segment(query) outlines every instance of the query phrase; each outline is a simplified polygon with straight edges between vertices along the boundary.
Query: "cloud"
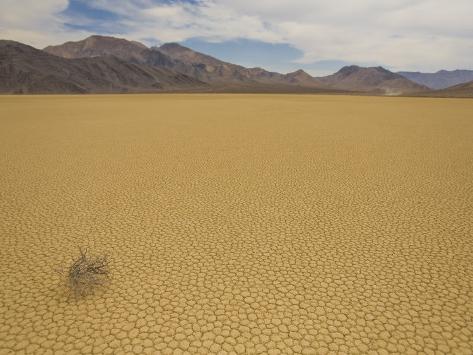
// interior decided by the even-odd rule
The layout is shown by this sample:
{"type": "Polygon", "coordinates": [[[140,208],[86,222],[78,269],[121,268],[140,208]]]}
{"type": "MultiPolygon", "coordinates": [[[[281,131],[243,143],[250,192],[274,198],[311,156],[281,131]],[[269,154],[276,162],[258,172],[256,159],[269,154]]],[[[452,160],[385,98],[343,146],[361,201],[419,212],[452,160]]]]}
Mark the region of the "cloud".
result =
{"type": "Polygon", "coordinates": [[[22,0],[21,2],[16,0],[2,0],[0,3],[0,38],[5,39],[11,39],[32,45],[39,48],[56,41],[75,39],[88,34],[88,31],[70,31],[64,27],[64,22],[60,15],[68,6],[68,0],[22,0]]]}
{"type": "Polygon", "coordinates": [[[138,40],[157,39],[162,42],[187,40],[197,38],[210,42],[225,42],[240,39],[288,45],[302,52],[301,57],[293,61],[294,68],[317,62],[327,63],[335,60],[354,63],[373,63],[385,65],[396,70],[431,70],[460,68],[472,68],[473,46],[473,22],[471,18],[473,7],[471,0],[361,0],[251,0],[165,0],[71,0],[69,6],[66,0],[25,1],[21,1],[4,0],[0,6],[0,35],[17,35],[21,41],[31,35],[31,42],[39,43],[47,39],[54,43],[67,36],[75,38],[86,32],[104,32],[138,40]],[[85,7],[113,15],[106,18],[93,18],[90,12],[78,10],[85,7]],[[76,4],[77,11],[65,11],[72,3],[76,4]],[[4,15],[7,9],[13,9],[13,14],[4,15]]]}
{"type": "MultiPolygon", "coordinates": [[[[129,34],[137,39],[149,37],[150,33],[164,41],[181,41],[194,37],[204,38],[209,41],[223,41],[242,38],[273,43],[287,43],[303,52],[303,56],[296,62],[303,64],[337,59],[357,63],[377,63],[387,65],[394,69],[412,69],[435,70],[443,68],[471,67],[470,59],[473,54],[473,22],[470,17],[473,12],[473,3],[468,0],[390,0],[340,0],[336,2],[323,0],[203,0],[196,2],[122,1],[129,16],[123,11],[124,21],[129,34]]],[[[95,5],[108,10],[118,1],[102,0],[95,5]]]]}

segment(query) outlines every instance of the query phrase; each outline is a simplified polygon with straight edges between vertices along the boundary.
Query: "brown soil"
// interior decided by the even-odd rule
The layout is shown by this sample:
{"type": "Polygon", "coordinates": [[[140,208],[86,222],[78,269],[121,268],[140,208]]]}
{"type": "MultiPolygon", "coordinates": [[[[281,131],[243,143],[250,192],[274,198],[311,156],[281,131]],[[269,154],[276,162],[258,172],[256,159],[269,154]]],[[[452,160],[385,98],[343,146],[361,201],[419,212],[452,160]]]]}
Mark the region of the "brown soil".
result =
{"type": "Polygon", "coordinates": [[[472,354],[473,344],[473,100],[284,95],[107,95],[99,96],[0,96],[0,353],[195,354],[316,354],[333,353],[472,354]],[[78,246],[88,246],[93,253],[110,255],[111,280],[108,287],[80,300],[69,299],[56,271],[78,253],[78,246]]]}

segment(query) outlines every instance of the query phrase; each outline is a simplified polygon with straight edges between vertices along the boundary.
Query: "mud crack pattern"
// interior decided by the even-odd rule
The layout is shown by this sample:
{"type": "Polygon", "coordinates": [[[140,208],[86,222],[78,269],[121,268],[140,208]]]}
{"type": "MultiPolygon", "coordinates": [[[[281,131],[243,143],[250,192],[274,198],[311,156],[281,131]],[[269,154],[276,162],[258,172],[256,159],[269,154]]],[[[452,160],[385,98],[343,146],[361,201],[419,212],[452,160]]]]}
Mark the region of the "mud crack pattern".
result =
{"type": "Polygon", "coordinates": [[[93,96],[0,97],[0,354],[39,354],[339,354],[473,354],[473,100],[276,95],[105,95],[93,96]],[[112,277],[109,287],[81,301],[68,300],[54,270],[68,261],[82,244],[99,253],[110,253],[112,277]]]}

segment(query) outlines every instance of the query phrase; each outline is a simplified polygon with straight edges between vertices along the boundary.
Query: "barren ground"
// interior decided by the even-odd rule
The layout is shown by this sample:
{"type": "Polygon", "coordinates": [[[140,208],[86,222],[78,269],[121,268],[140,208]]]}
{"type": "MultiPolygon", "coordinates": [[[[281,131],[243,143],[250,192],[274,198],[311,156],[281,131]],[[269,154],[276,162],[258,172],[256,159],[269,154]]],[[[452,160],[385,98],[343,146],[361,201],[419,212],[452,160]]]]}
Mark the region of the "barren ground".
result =
{"type": "Polygon", "coordinates": [[[66,353],[243,354],[382,353],[473,354],[473,100],[291,95],[106,95],[102,96],[0,96],[0,353],[66,353]],[[88,246],[93,252],[110,254],[113,275],[109,286],[82,300],[70,299],[55,270],[78,254],[78,246],[88,246]]]}

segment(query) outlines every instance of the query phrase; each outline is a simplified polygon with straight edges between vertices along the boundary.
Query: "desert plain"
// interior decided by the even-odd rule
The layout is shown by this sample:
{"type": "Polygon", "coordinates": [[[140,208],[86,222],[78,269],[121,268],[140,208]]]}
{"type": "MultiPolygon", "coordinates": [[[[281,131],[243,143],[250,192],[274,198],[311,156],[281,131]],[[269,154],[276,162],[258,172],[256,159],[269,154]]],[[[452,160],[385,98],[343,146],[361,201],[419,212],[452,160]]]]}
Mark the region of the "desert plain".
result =
{"type": "Polygon", "coordinates": [[[473,100],[355,96],[163,94],[157,95],[0,96],[0,354],[327,354],[473,354],[473,100]],[[71,299],[56,269],[69,264],[81,245],[98,254],[109,254],[111,273],[110,283],[87,298],[71,299]]]}

